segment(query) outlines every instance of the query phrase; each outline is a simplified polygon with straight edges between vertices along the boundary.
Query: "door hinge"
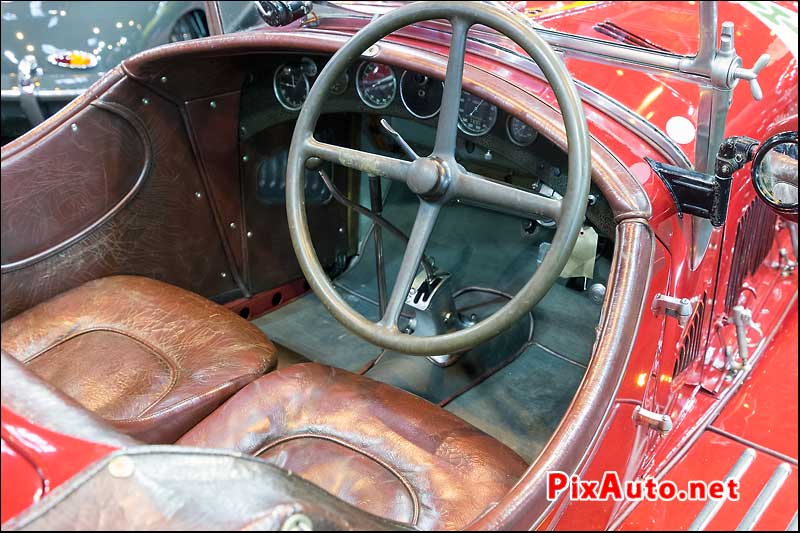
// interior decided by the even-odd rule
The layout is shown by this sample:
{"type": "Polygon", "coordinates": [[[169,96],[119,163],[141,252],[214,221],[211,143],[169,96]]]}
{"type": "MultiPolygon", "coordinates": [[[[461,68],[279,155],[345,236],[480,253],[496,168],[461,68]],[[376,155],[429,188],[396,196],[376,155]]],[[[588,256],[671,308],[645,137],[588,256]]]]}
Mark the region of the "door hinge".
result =
{"type": "Polygon", "coordinates": [[[691,300],[687,298],[678,298],[658,293],[656,294],[652,304],[652,310],[657,315],[664,315],[676,318],[681,327],[685,327],[689,320],[693,312],[693,306],[691,300]]]}
{"type": "Polygon", "coordinates": [[[638,405],[633,412],[633,418],[635,423],[640,425],[645,424],[658,431],[663,435],[667,434],[674,427],[670,416],[665,414],[660,414],[646,409],[638,405]]]}

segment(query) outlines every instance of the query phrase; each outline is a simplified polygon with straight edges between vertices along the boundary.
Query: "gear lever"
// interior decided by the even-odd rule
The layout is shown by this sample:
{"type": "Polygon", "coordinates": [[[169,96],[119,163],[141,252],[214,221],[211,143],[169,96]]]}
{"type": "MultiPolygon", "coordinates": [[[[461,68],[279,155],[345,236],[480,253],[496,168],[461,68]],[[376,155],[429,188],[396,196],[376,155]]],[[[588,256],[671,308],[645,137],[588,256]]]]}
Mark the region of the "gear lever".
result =
{"type": "Polygon", "coordinates": [[[405,153],[412,161],[418,159],[419,157],[416,153],[397,131],[393,129],[386,119],[381,118],[380,123],[384,129],[395,141],[405,153]]]}

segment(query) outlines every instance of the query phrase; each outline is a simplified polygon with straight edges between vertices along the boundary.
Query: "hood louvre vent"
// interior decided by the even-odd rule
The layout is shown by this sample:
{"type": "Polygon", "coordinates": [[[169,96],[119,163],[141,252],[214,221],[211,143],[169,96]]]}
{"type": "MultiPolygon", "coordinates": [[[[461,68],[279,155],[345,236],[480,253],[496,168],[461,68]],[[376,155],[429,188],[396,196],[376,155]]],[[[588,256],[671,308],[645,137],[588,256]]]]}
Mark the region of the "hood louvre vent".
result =
{"type": "Polygon", "coordinates": [[[681,341],[679,344],[678,356],[676,360],[673,372],[673,378],[691,366],[697,359],[701,351],[702,341],[703,322],[705,310],[706,298],[706,293],[698,303],[696,308],[686,327],[681,341]]]}
{"type": "Polygon", "coordinates": [[[758,268],[764,261],[772,246],[776,230],[777,216],[760,200],[756,199],[749,206],[739,221],[732,256],[732,264],[727,289],[725,304],[726,315],[731,313],[743,286],[745,279],[755,273],[758,268]]]}

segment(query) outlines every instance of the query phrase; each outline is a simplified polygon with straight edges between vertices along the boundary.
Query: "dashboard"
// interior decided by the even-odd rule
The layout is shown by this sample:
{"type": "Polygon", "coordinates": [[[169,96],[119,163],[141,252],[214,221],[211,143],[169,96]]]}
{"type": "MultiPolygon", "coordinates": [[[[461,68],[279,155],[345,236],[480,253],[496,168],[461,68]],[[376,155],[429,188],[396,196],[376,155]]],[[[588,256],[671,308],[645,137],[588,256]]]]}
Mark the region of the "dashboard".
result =
{"type": "MultiPolygon", "coordinates": [[[[351,64],[330,87],[315,134],[318,140],[332,144],[401,158],[405,157],[379,124],[385,118],[417,153],[428,153],[432,149],[443,92],[443,81],[415,71],[367,59],[359,59],[351,64]]],[[[239,122],[240,153],[247,154],[252,163],[247,166],[260,169],[258,173],[245,177],[253,183],[248,188],[263,207],[283,204],[285,165],[294,124],[316,80],[329,59],[328,55],[298,52],[267,55],[250,69],[241,91],[239,122]]],[[[490,102],[465,90],[460,99],[456,160],[470,171],[557,199],[566,189],[568,166],[566,153],[533,127],[490,102]]],[[[592,183],[587,218],[603,234],[613,239],[615,223],[607,201],[596,186],[592,183]]],[[[306,197],[314,205],[327,205],[331,196],[314,171],[306,175],[306,197]]],[[[345,190],[354,177],[332,165],[327,172],[345,190]]]]}
{"type": "MultiPolygon", "coordinates": [[[[384,110],[398,102],[412,116],[419,119],[433,119],[439,113],[443,91],[443,82],[420,73],[398,69],[389,65],[364,60],[341,75],[330,88],[332,96],[342,96],[352,89],[364,105],[373,110],[384,110]]],[[[501,114],[496,106],[465,90],[461,95],[458,122],[458,129],[470,138],[485,136],[502,126],[508,140],[518,147],[530,146],[537,138],[539,132],[514,116],[506,115],[499,127],[498,120],[501,114]]],[[[272,79],[272,87],[277,101],[286,111],[295,112],[300,110],[321,67],[313,57],[303,56],[281,64],[275,69],[272,79]]]]}

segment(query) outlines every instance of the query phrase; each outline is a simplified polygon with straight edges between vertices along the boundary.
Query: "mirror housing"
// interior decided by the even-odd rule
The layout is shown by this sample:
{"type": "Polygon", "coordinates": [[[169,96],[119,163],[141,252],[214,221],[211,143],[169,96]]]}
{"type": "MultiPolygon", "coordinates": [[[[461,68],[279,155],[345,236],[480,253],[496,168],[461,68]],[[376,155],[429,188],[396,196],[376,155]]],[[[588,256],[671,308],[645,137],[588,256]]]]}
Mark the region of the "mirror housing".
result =
{"type": "Polygon", "coordinates": [[[774,211],[784,218],[796,222],[798,218],[798,134],[795,130],[778,134],[766,140],[758,149],[753,159],[751,170],[752,183],[759,197],[774,211]]]}

